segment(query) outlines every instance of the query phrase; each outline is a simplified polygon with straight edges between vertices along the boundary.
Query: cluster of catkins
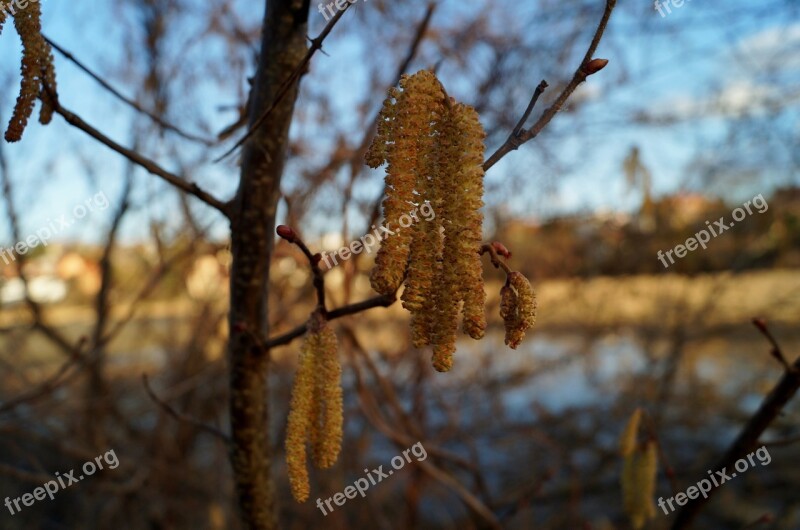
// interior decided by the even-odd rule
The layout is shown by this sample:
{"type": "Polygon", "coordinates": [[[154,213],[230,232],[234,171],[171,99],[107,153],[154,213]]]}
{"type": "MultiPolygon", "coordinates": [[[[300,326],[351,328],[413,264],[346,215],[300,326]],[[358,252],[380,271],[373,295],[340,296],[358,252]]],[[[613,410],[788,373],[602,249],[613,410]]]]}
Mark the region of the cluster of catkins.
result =
{"type": "MultiPolygon", "coordinates": [[[[481,263],[482,229],[484,132],[475,109],[448,98],[442,85],[432,72],[424,70],[402,77],[399,88],[391,88],[381,112],[377,134],[366,155],[366,163],[373,169],[387,163],[385,183],[384,224],[396,232],[382,242],[371,277],[372,287],[379,293],[392,294],[405,282],[402,304],[411,313],[412,340],[414,347],[433,346],[433,367],[439,371],[448,371],[453,364],[459,313],[462,313],[462,330],[474,339],[483,338],[487,326],[484,312],[485,296],[481,263]],[[431,203],[436,214],[430,221],[419,222],[406,229],[398,228],[399,218],[426,200],[431,203]]],[[[530,283],[520,273],[514,273],[504,289],[502,314],[506,324],[506,343],[516,348],[526,329],[532,325],[535,303],[530,283]]]]}
{"type": "Polygon", "coordinates": [[[642,414],[641,409],[637,409],[630,418],[620,440],[620,451],[623,457],[623,468],[621,482],[624,507],[633,528],[638,529],[642,528],[646,522],[656,516],[654,498],[657,473],[657,451],[656,442],[651,438],[639,444],[638,439],[642,414]]]}
{"type": "MultiPolygon", "coordinates": [[[[55,71],[51,49],[41,33],[41,3],[32,1],[23,9],[18,6],[13,16],[15,27],[21,39],[23,50],[21,65],[21,88],[5,136],[6,141],[13,142],[20,140],[28,120],[32,113],[35,102],[41,91],[42,97],[42,105],[39,119],[42,124],[47,124],[52,120],[53,106],[49,93],[42,88],[46,85],[54,94],[56,89],[55,71]]],[[[0,10],[0,34],[8,15],[7,10],[0,10]]]]}
{"type": "Polygon", "coordinates": [[[314,312],[309,322],[309,329],[302,346],[298,370],[293,387],[285,443],[287,467],[292,494],[299,503],[308,499],[310,491],[307,464],[307,443],[311,448],[312,459],[317,468],[326,469],[334,464],[340,451],[343,432],[343,400],[341,382],[341,372],[336,335],[320,312],[314,312]]]}

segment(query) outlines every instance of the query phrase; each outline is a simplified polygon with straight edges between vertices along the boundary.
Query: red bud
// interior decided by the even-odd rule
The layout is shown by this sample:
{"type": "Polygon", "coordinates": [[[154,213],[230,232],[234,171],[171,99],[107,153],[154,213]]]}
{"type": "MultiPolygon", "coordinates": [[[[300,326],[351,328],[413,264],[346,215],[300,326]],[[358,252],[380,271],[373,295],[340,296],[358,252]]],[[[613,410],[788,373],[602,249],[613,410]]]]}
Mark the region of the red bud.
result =
{"type": "Polygon", "coordinates": [[[587,76],[597,73],[601,70],[610,62],[606,59],[593,59],[583,65],[582,69],[583,73],[587,76]]]}
{"type": "Polygon", "coordinates": [[[498,255],[502,256],[507,259],[511,259],[512,253],[507,248],[504,244],[498,241],[491,242],[492,247],[498,255]]]}
{"type": "Polygon", "coordinates": [[[297,236],[296,232],[290,227],[286,225],[279,225],[276,229],[277,234],[284,239],[291,243],[295,241],[297,236]]]}

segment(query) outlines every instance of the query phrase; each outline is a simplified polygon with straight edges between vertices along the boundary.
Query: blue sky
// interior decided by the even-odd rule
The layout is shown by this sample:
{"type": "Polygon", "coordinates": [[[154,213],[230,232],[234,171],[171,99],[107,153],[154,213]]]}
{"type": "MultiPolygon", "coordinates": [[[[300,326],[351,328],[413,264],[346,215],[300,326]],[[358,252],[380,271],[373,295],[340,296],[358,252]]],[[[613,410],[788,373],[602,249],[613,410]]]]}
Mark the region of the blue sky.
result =
{"type": "MultiPolygon", "coordinates": [[[[538,167],[530,145],[510,155],[487,174],[487,183],[502,181],[509,172],[531,173],[531,184],[498,202],[515,215],[534,218],[596,209],[634,209],[641,197],[627,192],[620,166],[631,145],[640,145],[643,159],[653,173],[655,194],[672,193],[686,182],[686,168],[690,160],[728,130],[731,117],[767,98],[782,96],[792,101],[780,116],[797,126],[800,78],[800,21],[795,8],[773,17],[747,1],[733,0],[723,3],[688,2],[663,19],[647,1],[617,12],[596,56],[610,58],[609,68],[579,88],[574,97],[585,100],[586,128],[571,134],[569,119],[558,115],[541,137],[546,143],[549,130],[559,138],[558,155],[567,159],[588,161],[570,174],[550,174],[538,167]],[[641,126],[628,123],[634,112],[679,119],[671,126],[641,126]],[[539,181],[550,179],[558,184],[538,190],[539,181]],[[723,106],[713,111],[707,106],[721,98],[723,106]],[[624,63],[626,80],[620,82],[621,70],[614,68],[624,63]],[[645,26],[632,19],[636,16],[648,16],[645,26]]],[[[21,143],[2,146],[11,166],[24,233],[29,233],[102,190],[112,202],[112,209],[75,224],[64,237],[91,241],[106,226],[120,190],[125,161],[57,118],[46,128],[32,120],[21,143]],[[87,159],[96,173],[87,173],[87,159]]],[[[130,16],[128,11],[112,3],[81,4],[44,0],[44,31],[94,69],[109,74],[118,73],[130,58],[122,45],[121,17],[130,16]]],[[[359,124],[352,109],[362,101],[367,87],[365,70],[359,66],[369,52],[353,34],[358,27],[353,13],[348,13],[334,30],[325,48],[328,55],[317,54],[303,83],[313,83],[317,73],[326,80],[324,89],[337,95],[334,115],[337,127],[357,129],[359,124]]],[[[55,56],[62,102],[119,142],[128,145],[131,137],[131,113],[72,65],[55,56]]],[[[178,217],[173,202],[149,201],[161,187],[155,183],[141,186],[139,202],[143,207],[124,225],[123,236],[130,241],[146,236],[148,219],[155,216],[167,223],[178,217]]],[[[214,132],[231,122],[231,114],[217,111],[216,106],[237,102],[236,93],[221,93],[211,81],[200,81],[192,102],[200,102],[198,121],[207,123],[214,132]]],[[[207,163],[196,175],[205,187],[228,199],[236,188],[231,165],[207,163]]],[[[14,88],[18,66],[18,39],[9,23],[0,37],[0,53],[3,57],[0,82],[14,88]]],[[[777,163],[773,183],[759,182],[730,188],[731,200],[769,191],[766,187],[788,182],[798,183],[797,170],[777,163]]],[[[437,11],[433,22],[456,23],[484,3],[449,2],[437,11]]],[[[217,236],[224,237],[228,225],[212,210],[200,207],[195,211],[217,236]]],[[[157,138],[143,150],[169,169],[177,169],[157,138]]],[[[381,181],[380,172],[354,190],[359,196],[374,197],[381,181]]],[[[5,125],[15,96],[13,90],[0,96],[0,115],[5,125]]],[[[329,128],[322,125],[312,132],[295,130],[293,134],[312,133],[321,147],[330,143],[329,128]]],[[[0,209],[0,244],[11,243],[3,205],[0,209]]],[[[311,232],[340,228],[320,214],[311,232]]],[[[468,99],[471,88],[445,77],[444,83],[468,99]]],[[[312,36],[322,28],[325,19],[312,8],[312,36]]],[[[189,146],[197,160],[222,153],[219,147],[206,153],[189,146]]],[[[575,67],[574,62],[555,66],[567,78],[575,67]]],[[[242,17],[256,17],[240,1],[235,6],[242,17]]],[[[531,90],[542,76],[531,67],[531,90]]],[[[153,178],[142,173],[137,177],[139,184],[153,178]]],[[[352,213],[354,226],[361,226],[360,215],[352,213]]],[[[209,53],[226,53],[213,43],[209,53]]],[[[519,113],[527,103],[527,95],[519,100],[519,113]]],[[[358,2],[358,9],[370,9],[369,2],[358,2]]],[[[127,94],[135,95],[122,84],[114,83],[127,94]]]]}

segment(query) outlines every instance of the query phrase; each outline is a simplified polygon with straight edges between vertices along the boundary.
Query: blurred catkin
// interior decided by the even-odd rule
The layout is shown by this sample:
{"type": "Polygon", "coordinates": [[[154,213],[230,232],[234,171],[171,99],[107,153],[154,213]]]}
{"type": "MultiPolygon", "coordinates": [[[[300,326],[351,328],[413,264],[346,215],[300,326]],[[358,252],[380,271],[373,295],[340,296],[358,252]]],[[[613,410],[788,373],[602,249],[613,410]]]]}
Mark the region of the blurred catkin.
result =
{"type": "Polygon", "coordinates": [[[643,527],[648,520],[656,516],[656,510],[654,502],[654,498],[657,473],[657,452],[656,443],[650,440],[626,456],[623,463],[622,482],[623,505],[633,528],[637,530],[643,527]]]}
{"type": "Polygon", "coordinates": [[[641,408],[637,408],[630,417],[620,438],[620,452],[623,457],[633,453],[636,447],[642,412],[641,408]]]}
{"type": "Polygon", "coordinates": [[[501,302],[500,311],[505,327],[505,343],[515,350],[525,335],[527,329],[534,325],[535,321],[537,304],[534,290],[525,276],[515,270],[508,274],[506,282],[501,291],[501,302]]]}
{"type": "Polygon", "coordinates": [[[306,338],[301,351],[298,368],[293,387],[287,426],[285,446],[287,467],[292,495],[299,502],[303,502],[308,498],[310,491],[306,461],[307,461],[306,446],[312,417],[314,392],[315,370],[314,364],[315,356],[312,350],[312,335],[306,338]]]}
{"type": "Polygon", "coordinates": [[[315,413],[312,419],[311,439],[312,443],[312,456],[316,466],[323,469],[331,467],[337,459],[341,448],[343,433],[343,395],[341,383],[341,376],[342,372],[338,354],[338,346],[335,332],[330,326],[324,325],[318,335],[319,344],[314,348],[315,360],[315,413]]]}
{"type": "MultiPolygon", "coordinates": [[[[46,124],[50,122],[53,112],[53,102],[48,91],[44,90],[45,84],[53,94],[57,90],[51,48],[41,35],[41,2],[30,2],[24,9],[20,8],[13,15],[15,28],[20,37],[22,45],[21,74],[20,91],[5,134],[6,141],[13,142],[20,140],[34,107],[36,99],[41,93],[43,102],[40,114],[40,122],[46,124]]],[[[0,15],[0,33],[6,20],[6,14],[4,10],[0,15]]]]}
{"type": "Polygon", "coordinates": [[[313,463],[320,468],[329,468],[334,464],[340,451],[343,433],[343,404],[341,382],[341,370],[335,333],[319,313],[314,313],[309,322],[309,330],[301,349],[299,364],[293,387],[285,443],[287,466],[292,495],[299,502],[303,502],[308,498],[310,491],[307,466],[307,443],[311,443],[313,463]]]}

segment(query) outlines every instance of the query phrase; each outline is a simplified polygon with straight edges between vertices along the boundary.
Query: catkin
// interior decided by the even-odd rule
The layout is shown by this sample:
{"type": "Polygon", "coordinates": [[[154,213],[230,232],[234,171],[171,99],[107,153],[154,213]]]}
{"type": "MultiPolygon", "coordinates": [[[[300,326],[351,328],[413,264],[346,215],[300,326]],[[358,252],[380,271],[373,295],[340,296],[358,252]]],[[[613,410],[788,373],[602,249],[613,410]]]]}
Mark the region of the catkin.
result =
{"type": "Polygon", "coordinates": [[[402,76],[399,89],[391,91],[380,114],[376,136],[365,157],[367,164],[375,168],[387,162],[384,208],[385,224],[398,232],[382,241],[371,276],[372,288],[383,294],[393,294],[404,282],[403,305],[411,314],[412,341],[415,347],[433,345],[433,366],[440,371],[448,371],[453,363],[459,315],[463,311],[463,331],[475,339],[483,338],[486,326],[484,311],[485,296],[480,255],[482,231],[484,131],[474,108],[449,100],[441,84],[432,72],[424,70],[410,76],[402,76]],[[407,229],[398,227],[399,218],[418,208],[424,202],[429,202],[436,215],[407,229]]]}
{"type": "MultiPolygon", "coordinates": [[[[40,122],[46,124],[51,120],[53,112],[53,100],[44,88],[45,84],[55,94],[56,88],[55,71],[53,65],[53,59],[50,47],[41,34],[41,6],[39,2],[30,2],[24,9],[20,9],[13,15],[15,28],[21,38],[22,48],[20,91],[5,134],[6,141],[13,142],[20,140],[32,112],[37,97],[42,93],[43,102],[40,114],[40,122]]],[[[0,32],[5,21],[6,16],[4,12],[0,16],[0,32]]]]}
{"type": "MultiPolygon", "coordinates": [[[[408,100],[407,104],[416,109],[410,117],[410,124],[417,133],[415,137],[417,158],[414,162],[415,188],[418,195],[434,205],[439,203],[437,170],[438,160],[436,149],[435,131],[440,125],[444,111],[444,93],[439,82],[431,72],[423,71],[409,79],[405,89],[408,100]]],[[[409,227],[413,234],[404,292],[402,296],[403,306],[413,314],[415,322],[422,326],[430,325],[430,319],[427,311],[423,311],[437,275],[437,264],[442,253],[443,243],[439,228],[441,223],[435,217],[430,221],[418,222],[409,227]]]]}
{"type": "Polygon", "coordinates": [[[505,343],[514,349],[519,345],[527,330],[535,323],[537,303],[534,290],[525,276],[516,271],[512,271],[507,277],[506,283],[501,290],[501,302],[500,311],[505,327],[505,343]]]}
{"type": "Polygon", "coordinates": [[[313,463],[320,468],[329,468],[334,464],[340,451],[343,434],[343,400],[341,384],[341,370],[335,333],[319,313],[313,313],[309,323],[309,330],[301,349],[298,371],[294,383],[288,419],[285,445],[288,476],[293,497],[299,502],[303,502],[308,498],[310,491],[307,466],[307,443],[311,443],[313,463]]]}
{"type": "Polygon", "coordinates": [[[338,355],[338,349],[336,335],[330,326],[324,325],[319,334],[319,344],[315,350],[315,397],[316,414],[312,419],[311,441],[313,461],[318,468],[325,469],[331,467],[337,459],[340,451],[343,434],[343,396],[341,382],[341,367],[338,355]]]}
{"type": "Polygon", "coordinates": [[[640,408],[637,408],[630,417],[620,438],[620,453],[624,456],[631,454],[636,448],[637,441],[642,412],[640,408]]]}
{"type": "Polygon", "coordinates": [[[308,498],[310,491],[307,466],[306,444],[311,424],[315,383],[314,364],[315,357],[311,347],[312,339],[309,335],[302,348],[298,368],[293,387],[288,419],[285,445],[287,468],[291,491],[294,498],[299,502],[303,502],[308,498]]]}
{"type": "Polygon", "coordinates": [[[623,504],[631,523],[632,528],[637,530],[643,527],[646,522],[656,516],[656,510],[654,502],[654,498],[657,473],[657,450],[655,442],[651,440],[625,457],[623,465],[622,482],[623,504]]]}
{"type": "Polygon", "coordinates": [[[461,104],[453,106],[452,118],[459,133],[457,137],[457,149],[460,154],[455,173],[450,176],[454,181],[457,194],[454,198],[458,205],[452,227],[456,229],[446,236],[455,240],[453,253],[448,257],[455,261],[460,274],[459,283],[453,284],[459,287],[459,298],[463,299],[463,331],[474,339],[483,338],[486,327],[484,308],[486,298],[483,281],[480,254],[483,215],[480,210],[483,205],[482,197],[484,191],[483,182],[484,172],[482,168],[485,134],[479,120],[477,112],[471,107],[461,104]]]}

